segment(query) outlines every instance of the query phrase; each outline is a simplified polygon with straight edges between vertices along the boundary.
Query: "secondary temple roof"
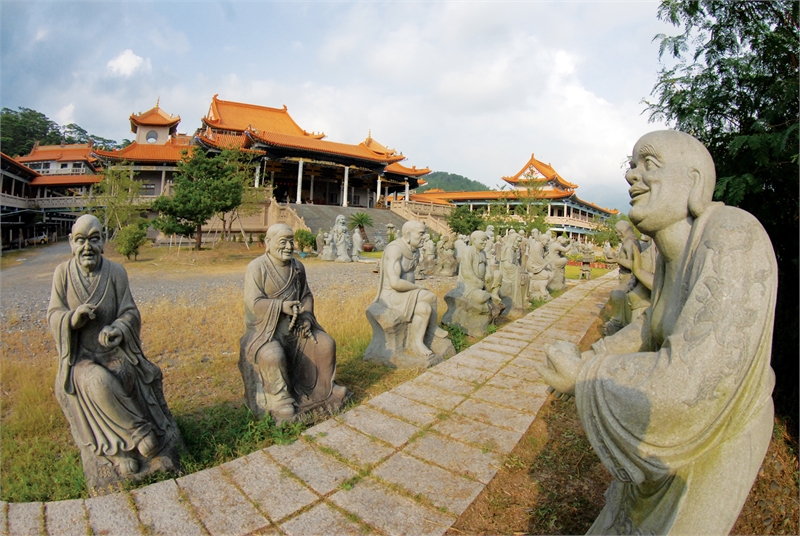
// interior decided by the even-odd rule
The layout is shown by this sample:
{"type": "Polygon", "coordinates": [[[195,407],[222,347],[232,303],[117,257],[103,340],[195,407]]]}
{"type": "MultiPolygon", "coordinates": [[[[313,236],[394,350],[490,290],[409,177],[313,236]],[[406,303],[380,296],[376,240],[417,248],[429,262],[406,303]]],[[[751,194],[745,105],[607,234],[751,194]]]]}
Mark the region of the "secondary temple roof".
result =
{"type": "Polygon", "coordinates": [[[180,116],[174,116],[162,110],[157,102],[155,107],[145,112],[138,114],[133,114],[129,117],[131,124],[131,132],[137,133],[137,126],[163,126],[176,127],[181,120],[180,116]]]}
{"type": "Polygon", "coordinates": [[[110,151],[96,150],[94,152],[98,157],[110,159],[118,161],[139,162],[156,163],[176,163],[181,160],[182,152],[191,149],[191,137],[186,135],[179,134],[171,136],[165,144],[161,145],[140,144],[135,142],[122,149],[110,151]]]}
{"type": "Polygon", "coordinates": [[[567,181],[562,178],[549,163],[546,164],[535,158],[533,152],[529,160],[515,175],[502,177],[503,180],[515,186],[524,186],[529,183],[546,183],[550,181],[554,181],[561,187],[567,189],[576,189],[578,185],[567,181]]]}
{"type": "Polygon", "coordinates": [[[218,130],[232,131],[242,133],[249,128],[262,132],[266,132],[317,139],[325,138],[325,133],[316,133],[305,131],[291,117],[286,106],[281,109],[222,100],[215,94],[212,99],[207,115],[202,118],[203,124],[218,130]]]}
{"type": "Polygon", "coordinates": [[[80,144],[54,145],[39,145],[37,141],[28,155],[16,157],[16,161],[24,164],[36,162],[46,162],[50,161],[65,162],[78,162],[80,161],[89,163],[92,168],[97,168],[98,164],[97,158],[92,155],[92,143],[80,144]]]}

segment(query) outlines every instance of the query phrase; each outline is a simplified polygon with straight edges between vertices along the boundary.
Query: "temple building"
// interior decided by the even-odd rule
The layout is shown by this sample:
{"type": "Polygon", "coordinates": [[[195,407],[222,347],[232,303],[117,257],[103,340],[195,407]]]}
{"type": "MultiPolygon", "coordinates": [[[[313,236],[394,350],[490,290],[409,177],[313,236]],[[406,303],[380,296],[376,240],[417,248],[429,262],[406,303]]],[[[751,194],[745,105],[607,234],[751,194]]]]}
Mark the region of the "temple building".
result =
{"type": "Polygon", "coordinates": [[[133,114],[129,117],[131,132],[135,134],[134,142],[122,149],[110,151],[95,150],[93,155],[109,167],[121,166],[128,170],[140,183],[140,195],[146,198],[153,198],[163,194],[168,194],[173,175],[177,172],[177,164],[181,159],[184,152],[191,149],[192,136],[177,133],[177,127],[181,120],[180,116],[171,115],[160,108],[158,101],[155,107],[142,113],[133,114]]]}
{"type": "Polygon", "coordinates": [[[371,208],[384,205],[388,195],[402,191],[406,193],[424,183],[420,178],[431,171],[426,168],[407,167],[401,164],[406,156],[379,143],[369,135],[357,145],[328,141],[324,133],[310,132],[301,128],[290,116],[286,107],[274,108],[221,100],[214,94],[207,114],[202,120],[203,126],[196,135],[197,142],[211,151],[236,148],[254,151],[261,155],[253,186],[270,186],[278,202],[301,204],[356,206],[371,208]]]}
{"type": "Polygon", "coordinates": [[[593,232],[595,225],[592,221],[595,216],[604,218],[619,212],[614,209],[604,208],[578,198],[575,192],[579,185],[567,181],[561,177],[551,165],[540,161],[532,154],[527,163],[514,175],[501,177],[512,189],[498,191],[448,192],[439,190],[410,195],[410,201],[414,203],[447,206],[469,205],[470,210],[482,210],[491,211],[492,207],[500,205],[511,211],[516,208],[533,204],[547,204],[546,221],[554,232],[568,234],[571,238],[580,239],[593,232]]]}

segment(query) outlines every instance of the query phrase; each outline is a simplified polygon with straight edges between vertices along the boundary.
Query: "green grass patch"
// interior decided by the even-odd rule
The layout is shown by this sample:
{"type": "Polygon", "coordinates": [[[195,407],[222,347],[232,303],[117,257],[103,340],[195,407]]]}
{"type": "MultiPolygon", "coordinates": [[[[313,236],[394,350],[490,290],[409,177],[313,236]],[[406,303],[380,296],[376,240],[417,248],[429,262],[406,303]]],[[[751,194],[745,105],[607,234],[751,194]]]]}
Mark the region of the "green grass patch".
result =
{"type": "MultiPolygon", "coordinates": [[[[567,265],[565,268],[565,279],[572,279],[576,280],[580,278],[581,266],[571,266],[567,265]]],[[[592,268],[591,273],[592,280],[598,278],[604,275],[611,270],[606,269],[596,268],[592,268]]]]}
{"type": "Polygon", "coordinates": [[[373,251],[371,252],[362,252],[359,256],[366,258],[371,258],[378,259],[382,258],[383,252],[381,251],[373,251]]]}

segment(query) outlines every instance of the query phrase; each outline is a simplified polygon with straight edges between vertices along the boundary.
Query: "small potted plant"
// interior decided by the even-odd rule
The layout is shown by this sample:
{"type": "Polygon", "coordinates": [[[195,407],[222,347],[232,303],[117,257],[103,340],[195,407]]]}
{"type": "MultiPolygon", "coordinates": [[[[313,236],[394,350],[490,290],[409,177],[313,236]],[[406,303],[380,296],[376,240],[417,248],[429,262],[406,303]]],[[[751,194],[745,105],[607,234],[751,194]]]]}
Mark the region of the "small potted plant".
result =
{"type": "Polygon", "coordinates": [[[304,259],[311,250],[314,243],[314,237],[312,233],[305,229],[297,229],[294,234],[294,240],[295,244],[298,249],[298,255],[304,259]]]}

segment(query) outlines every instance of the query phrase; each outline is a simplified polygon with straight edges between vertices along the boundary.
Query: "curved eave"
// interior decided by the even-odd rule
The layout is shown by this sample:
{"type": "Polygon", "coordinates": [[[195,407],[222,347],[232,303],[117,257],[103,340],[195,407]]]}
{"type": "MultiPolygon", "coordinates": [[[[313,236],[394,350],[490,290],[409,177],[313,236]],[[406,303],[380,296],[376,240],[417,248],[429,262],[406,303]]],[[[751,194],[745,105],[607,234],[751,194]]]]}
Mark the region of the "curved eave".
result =
{"type": "Polygon", "coordinates": [[[5,154],[0,152],[0,156],[4,165],[7,165],[15,169],[17,173],[21,174],[21,176],[27,175],[26,179],[34,180],[41,175],[37,172],[29,168],[23,164],[17,161],[13,158],[5,154]]]}
{"type": "Polygon", "coordinates": [[[416,166],[408,167],[404,166],[398,162],[394,162],[386,167],[384,173],[397,175],[405,177],[420,177],[431,173],[430,168],[421,168],[417,169],[416,166]]]}
{"type": "MultiPolygon", "coordinates": [[[[216,117],[216,119],[211,119],[206,115],[201,120],[204,125],[214,128],[241,132],[243,133],[254,126],[251,121],[243,120],[238,122],[234,121],[226,122],[225,113],[220,113],[220,106],[233,108],[253,110],[254,114],[282,114],[287,121],[293,126],[297,133],[309,138],[321,140],[327,136],[323,133],[317,133],[309,132],[299,126],[294,120],[288,112],[288,108],[284,105],[282,109],[232,101],[227,101],[219,99],[216,93],[212,98],[210,110],[216,117]]],[[[269,119],[264,122],[269,123],[269,119]]]]}
{"type": "Polygon", "coordinates": [[[610,215],[619,214],[619,210],[615,209],[611,209],[599,206],[590,202],[583,200],[579,198],[573,194],[573,198],[578,202],[599,211],[606,213],[610,215]]]}
{"type": "Polygon", "coordinates": [[[402,155],[381,158],[363,147],[352,145],[309,138],[266,132],[258,132],[248,129],[245,134],[251,139],[251,147],[260,148],[259,144],[268,152],[273,151],[293,153],[293,157],[307,155],[313,158],[314,153],[321,154],[327,157],[345,165],[350,161],[361,162],[373,167],[377,165],[382,166],[405,159],[402,155]]]}
{"type": "Polygon", "coordinates": [[[134,163],[139,163],[143,162],[152,163],[170,163],[175,164],[182,159],[182,151],[191,151],[192,146],[188,145],[150,147],[136,147],[132,144],[127,147],[118,151],[107,151],[97,150],[93,152],[99,158],[118,162],[123,161],[134,163]]]}

